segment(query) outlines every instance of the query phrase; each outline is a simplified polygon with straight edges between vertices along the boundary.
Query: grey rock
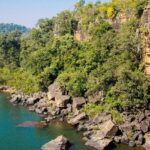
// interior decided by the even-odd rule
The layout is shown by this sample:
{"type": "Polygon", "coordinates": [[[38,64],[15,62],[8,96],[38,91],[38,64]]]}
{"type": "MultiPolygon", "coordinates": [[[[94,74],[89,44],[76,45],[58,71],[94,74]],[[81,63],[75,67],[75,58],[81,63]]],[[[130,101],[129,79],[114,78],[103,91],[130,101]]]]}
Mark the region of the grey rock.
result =
{"type": "Polygon", "coordinates": [[[41,114],[42,114],[42,110],[38,108],[36,108],[35,111],[36,113],[41,114]]]}
{"type": "Polygon", "coordinates": [[[86,142],[86,145],[94,148],[98,150],[104,150],[105,149],[112,143],[112,139],[103,138],[105,139],[103,139],[93,138],[91,139],[86,142]]]}
{"type": "Polygon", "coordinates": [[[55,98],[55,100],[56,106],[62,108],[67,107],[67,105],[70,99],[70,96],[66,95],[59,95],[58,97],[58,94],[55,98]]]}
{"type": "Polygon", "coordinates": [[[127,132],[132,131],[132,127],[130,123],[126,123],[120,126],[121,127],[121,131],[122,130],[127,133],[127,132]]]}
{"type": "Polygon", "coordinates": [[[143,113],[141,113],[138,120],[140,122],[144,120],[145,118],[145,114],[143,113]]]}
{"type": "Polygon", "coordinates": [[[33,105],[39,101],[40,99],[36,97],[31,97],[27,99],[26,104],[29,105],[33,105]]]}
{"type": "Polygon", "coordinates": [[[136,145],[137,144],[133,141],[129,141],[129,144],[127,144],[131,147],[135,147],[136,145]]]}
{"type": "Polygon", "coordinates": [[[120,143],[121,141],[121,137],[120,136],[116,136],[115,135],[114,140],[116,143],[120,143]]]}
{"type": "Polygon", "coordinates": [[[138,138],[138,145],[142,145],[144,141],[144,137],[141,133],[138,138]]]}
{"type": "Polygon", "coordinates": [[[150,124],[149,125],[149,121],[142,121],[141,124],[141,128],[142,132],[146,133],[147,132],[148,132],[150,124]]]}
{"type": "Polygon", "coordinates": [[[13,94],[15,95],[12,95],[12,99],[11,97],[10,102],[14,104],[18,104],[22,102],[22,95],[18,94],[18,95],[13,94]]]}
{"type": "Polygon", "coordinates": [[[86,131],[87,129],[85,125],[79,125],[77,129],[79,131],[86,131]]]}
{"type": "Polygon", "coordinates": [[[68,103],[67,106],[68,113],[69,112],[73,111],[72,110],[72,105],[68,103]]]}
{"type": "Polygon", "coordinates": [[[84,141],[88,141],[88,138],[87,137],[83,137],[82,140],[84,141]]]}
{"type": "Polygon", "coordinates": [[[41,150],[67,150],[69,143],[68,139],[63,136],[58,136],[57,138],[49,142],[42,146],[41,150]]]}
{"type": "Polygon", "coordinates": [[[58,86],[58,82],[57,84],[56,82],[52,84],[48,87],[48,91],[47,95],[49,100],[55,100],[56,95],[58,97],[64,94],[63,93],[61,90],[59,84],[58,86]]]}
{"type": "Polygon", "coordinates": [[[75,97],[77,98],[73,98],[73,109],[80,109],[86,102],[85,98],[83,97],[75,97]]]}
{"type": "Polygon", "coordinates": [[[127,121],[130,123],[134,121],[135,120],[135,116],[131,115],[127,117],[127,121]]]}
{"type": "Polygon", "coordinates": [[[121,138],[121,143],[128,143],[129,140],[127,135],[124,133],[123,134],[121,138]]]}
{"type": "Polygon", "coordinates": [[[106,137],[110,137],[115,136],[118,131],[118,127],[111,119],[103,123],[98,126],[99,127],[99,131],[98,132],[99,136],[105,138],[106,137]]]}
{"type": "Polygon", "coordinates": [[[141,133],[142,132],[137,132],[133,135],[132,139],[135,140],[133,141],[138,140],[138,138],[141,133]]]}
{"type": "Polygon", "coordinates": [[[146,117],[150,117],[150,110],[145,110],[145,115],[146,117]]]}
{"type": "Polygon", "coordinates": [[[82,113],[73,118],[68,121],[68,123],[72,124],[73,125],[77,125],[79,122],[87,117],[85,113],[82,113]]]}
{"type": "Polygon", "coordinates": [[[83,133],[83,137],[84,136],[89,138],[92,134],[92,132],[91,131],[87,131],[83,133]]]}
{"type": "Polygon", "coordinates": [[[112,117],[111,114],[102,113],[101,115],[96,117],[96,118],[93,119],[93,121],[95,124],[99,124],[109,120],[113,118],[112,117]]]}

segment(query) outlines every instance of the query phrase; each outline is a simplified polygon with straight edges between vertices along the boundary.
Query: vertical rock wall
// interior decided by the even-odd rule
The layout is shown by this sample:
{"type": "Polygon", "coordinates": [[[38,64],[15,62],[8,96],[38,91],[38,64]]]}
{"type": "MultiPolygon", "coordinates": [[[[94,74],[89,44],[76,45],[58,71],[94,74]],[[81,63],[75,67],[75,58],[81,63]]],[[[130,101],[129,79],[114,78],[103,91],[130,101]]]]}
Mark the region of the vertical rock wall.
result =
{"type": "Polygon", "coordinates": [[[150,1],[149,1],[147,6],[144,10],[142,18],[142,24],[144,29],[144,33],[143,35],[144,39],[144,43],[142,44],[144,44],[143,57],[144,66],[145,70],[145,74],[150,76],[150,1]]]}

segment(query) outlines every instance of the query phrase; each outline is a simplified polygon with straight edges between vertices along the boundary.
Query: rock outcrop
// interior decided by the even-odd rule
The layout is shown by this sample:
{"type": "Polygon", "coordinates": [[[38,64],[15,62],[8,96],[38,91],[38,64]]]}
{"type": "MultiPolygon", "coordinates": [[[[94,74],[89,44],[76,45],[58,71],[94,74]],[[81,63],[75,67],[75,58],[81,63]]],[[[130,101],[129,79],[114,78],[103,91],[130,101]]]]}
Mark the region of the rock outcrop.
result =
{"type": "Polygon", "coordinates": [[[99,150],[103,150],[109,146],[110,146],[110,145],[113,141],[113,137],[117,134],[118,130],[118,128],[113,122],[110,118],[108,121],[106,121],[103,123],[99,125],[98,126],[97,132],[96,130],[93,134],[90,135],[88,141],[87,139],[86,145],[93,147],[99,150]]]}
{"type": "Polygon", "coordinates": [[[142,18],[142,24],[145,29],[145,31],[142,36],[144,40],[143,44],[144,48],[143,53],[143,59],[145,71],[146,75],[150,75],[150,1],[149,1],[147,6],[144,10],[142,18]]]}

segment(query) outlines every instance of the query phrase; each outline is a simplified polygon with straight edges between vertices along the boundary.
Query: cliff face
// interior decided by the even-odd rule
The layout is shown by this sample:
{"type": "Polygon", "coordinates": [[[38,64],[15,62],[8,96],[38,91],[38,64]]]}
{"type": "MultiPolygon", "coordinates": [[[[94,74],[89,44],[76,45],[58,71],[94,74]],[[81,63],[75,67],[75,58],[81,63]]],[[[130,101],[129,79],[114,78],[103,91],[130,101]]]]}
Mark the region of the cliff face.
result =
{"type": "Polygon", "coordinates": [[[142,18],[142,22],[144,29],[144,43],[143,58],[144,66],[145,70],[145,74],[150,76],[150,0],[147,6],[144,10],[142,18]]]}
{"type": "Polygon", "coordinates": [[[79,41],[83,41],[85,38],[84,34],[81,28],[80,22],[79,20],[77,27],[77,28],[74,32],[74,38],[79,41]]]}

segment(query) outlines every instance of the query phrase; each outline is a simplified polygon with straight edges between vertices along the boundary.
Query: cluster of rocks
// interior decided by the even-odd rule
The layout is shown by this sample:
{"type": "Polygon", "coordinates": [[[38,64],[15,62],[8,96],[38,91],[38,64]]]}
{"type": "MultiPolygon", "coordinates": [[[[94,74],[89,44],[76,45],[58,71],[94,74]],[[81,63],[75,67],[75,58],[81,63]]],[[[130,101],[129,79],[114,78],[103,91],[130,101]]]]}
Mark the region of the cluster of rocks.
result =
{"type": "MultiPolygon", "coordinates": [[[[44,116],[45,122],[48,123],[53,119],[65,120],[70,124],[74,126],[78,131],[83,131],[84,138],[86,145],[87,145],[99,150],[103,150],[107,147],[111,146],[114,142],[117,143],[125,143],[132,147],[137,146],[143,146],[146,150],[150,150],[150,110],[139,110],[129,111],[123,112],[122,116],[123,116],[124,123],[120,125],[117,124],[113,121],[112,116],[109,112],[105,112],[94,118],[89,118],[85,113],[80,110],[89,100],[82,97],[75,97],[73,98],[63,92],[59,86],[55,83],[50,85],[47,93],[39,92],[29,96],[22,94],[17,94],[15,93],[11,95],[11,102],[16,105],[20,104],[28,107],[30,111],[34,111],[40,115],[44,116]]],[[[94,103],[98,103],[100,95],[103,101],[103,97],[101,91],[94,96],[89,97],[94,103]]],[[[51,145],[51,142],[47,145],[51,145]]],[[[47,150],[43,148],[42,150],[47,150]]]]}
{"type": "Polygon", "coordinates": [[[15,93],[11,95],[11,97],[10,102],[14,104],[15,105],[22,105],[28,107],[30,111],[34,111],[39,114],[42,115],[47,115],[48,113],[48,109],[46,105],[47,102],[46,93],[40,92],[38,93],[36,93],[31,96],[26,95],[22,93],[17,94],[15,93]]]}
{"type": "Polygon", "coordinates": [[[148,137],[149,137],[150,131],[150,110],[145,110],[139,109],[141,110],[136,110],[128,112],[124,112],[123,115],[124,120],[124,124],[120,125],[121,132],[124,134],[120,137],[118,136],[115,141],[117,142],[128,143],[130,147],[139,146],[144,145],[142,146],[149,150],[150,148],[150,141],[148,137]]]}
{"type": "Polygon", "coordinates": [[[13,88],[6,86],[0,86],[0,91],[3,92],[9,93],[12,94],[16,92],[15,88],[13,88]]]}

